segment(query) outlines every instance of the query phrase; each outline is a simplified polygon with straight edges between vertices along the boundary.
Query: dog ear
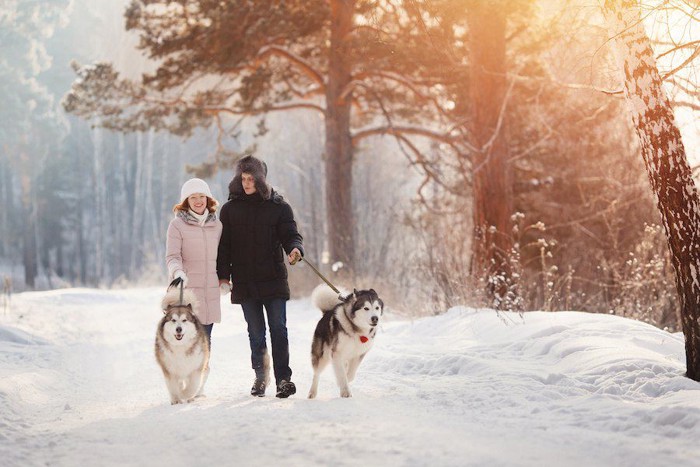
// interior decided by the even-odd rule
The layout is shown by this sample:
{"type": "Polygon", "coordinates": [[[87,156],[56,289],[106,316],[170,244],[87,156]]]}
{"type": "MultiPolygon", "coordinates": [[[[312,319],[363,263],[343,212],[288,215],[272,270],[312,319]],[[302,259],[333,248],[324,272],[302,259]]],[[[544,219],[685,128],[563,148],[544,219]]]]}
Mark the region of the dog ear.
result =
{"type": "Polygon", "coordinates": [[[356,298],[358,294],[358,292],[356,288],[354,288],[353,291],[353,298],[356,298]]]}
{"type": "Polygon", "coordinates": [[[189,310],[190,312],[194,312],[193,311],[192,305],[188,303],[186,307],[188,311],[189,310]]]}

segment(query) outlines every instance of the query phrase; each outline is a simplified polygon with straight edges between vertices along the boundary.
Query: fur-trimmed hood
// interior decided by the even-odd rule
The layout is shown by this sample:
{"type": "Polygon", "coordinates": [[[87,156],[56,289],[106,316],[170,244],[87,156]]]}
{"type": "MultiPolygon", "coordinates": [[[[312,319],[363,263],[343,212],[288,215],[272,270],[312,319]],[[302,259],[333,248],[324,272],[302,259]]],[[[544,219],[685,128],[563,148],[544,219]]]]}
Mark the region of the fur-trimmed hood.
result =
{"type": "Polygon", "coordinates": [[[235,174],[232,180],[229,184],[229,199],[245,195],[242,185],[242,173],[246,173],[250,174],[254,177],[256,190],[264,200],[269,200],[272,196],[273,191],[266,181],[267,167],[263,161],[252,156],[245,156],[236,163],[235,174]]]}

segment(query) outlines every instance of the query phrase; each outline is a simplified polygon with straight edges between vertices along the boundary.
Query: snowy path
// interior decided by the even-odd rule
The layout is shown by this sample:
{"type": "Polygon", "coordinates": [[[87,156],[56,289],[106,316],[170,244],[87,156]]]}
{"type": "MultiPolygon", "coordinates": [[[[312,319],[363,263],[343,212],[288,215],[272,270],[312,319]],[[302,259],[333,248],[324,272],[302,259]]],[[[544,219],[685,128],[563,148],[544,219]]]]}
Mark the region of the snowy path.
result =
{"type": "Polygon", "coordinates": [[[339,399],[330,368],[322,377],[318,400],[305,399],[311,378],[309,344],[319,312],[311,308],[309,300],[291,301],[288,312],[292,365],[299,393],[288,400],[277,400],[270,389],[264,399],[247,395],[252,381],[245,325],[238,307],[224,305],[224,322],[214,327],[212,367],[205,398],[188,405],[171,406],[152,352],[161,290],[151,289],[112,291],[71,289],[15,295],[10,314],[0,317],[0,457],[2,466],[55,465],[261,465],[278,462],[287,465],[480,466],[535,465],[692,466],[700,456],[700,385],[683,377],[683,338],[637,322],[609,316],[578,313],[530,313],[524,319],[507,316],[508,326],[492,312],[456,309],[444,315],[412,322],[393,319],[384,322],[375,346],[359,370],[351,399],[339,399]]]}

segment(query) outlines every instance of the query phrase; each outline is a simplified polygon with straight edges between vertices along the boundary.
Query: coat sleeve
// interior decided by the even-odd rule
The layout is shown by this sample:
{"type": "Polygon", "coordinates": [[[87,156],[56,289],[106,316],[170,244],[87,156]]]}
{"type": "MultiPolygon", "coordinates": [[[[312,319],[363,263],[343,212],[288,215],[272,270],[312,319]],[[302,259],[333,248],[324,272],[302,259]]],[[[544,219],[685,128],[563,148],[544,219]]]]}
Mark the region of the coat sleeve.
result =
{"type": "Polygon", "coordinates": [[[219,218],[222,224],[222,231],[218,247],[217,260],[217,275],[219,279],[223,279],[230,280],[232,266],[230,244],[231,246],[232,226],[228,219],[228,209],[226,203],[222,208],[220,212],[219,218]]]}
{"type": "Polygon", "coordinates": [[[303,241],[303,237],[299,234],[291,206],[285,202],[282,205],[282,211],[279,222],[277,226],[277,233],[280,240],[286,253],[289,254],[294,248],[298,248],[302,255],[304,257],[303,241]]]}
{"type": "Polygon", "coordinates": [[[182,247],[183,239],[181,231],[176,226],[174,220],[168,225],[166,244],[166,265],[168,269],[169,277],[172,280],[174,273],[178,270],[184,270],[182,256],[182,247]]]}

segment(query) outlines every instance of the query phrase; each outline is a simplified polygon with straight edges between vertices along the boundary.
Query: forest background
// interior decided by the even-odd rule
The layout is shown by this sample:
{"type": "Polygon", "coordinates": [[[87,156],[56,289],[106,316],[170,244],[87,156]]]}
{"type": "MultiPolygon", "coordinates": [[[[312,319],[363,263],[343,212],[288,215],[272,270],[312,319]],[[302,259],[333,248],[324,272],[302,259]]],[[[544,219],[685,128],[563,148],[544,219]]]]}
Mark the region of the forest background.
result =
{"type": "MultiPolygon", "coordinates": [[[[566,310],[601,311],[636,318],[673,331],[680,330],[677,294],[666,241],[622,91],[621,73],[599,3],[586,1],[501,1],[496,14],[484,14],[478,1],[295,2],[253,2],[261,11],[234,11],[239,2],[134,2],[123,0],[14,0],[0,4],[0,136],[0,272],[6,292],[74,286],[113,287],[165,284],[165,231],[182,182],[193,175],[205,177],[219,201],[225,201],[235,159],[250,152],[268,162],[270,183],[290,201],[305,239],[306,255],[336,281],[376,287],[397,310],[427,315],[457,304],[493,306],[493,295],[486,293],[495,276],[475,266],[475,200],[481,195],[473,141],[479,138],[478,109],[494,107],[497,131],[490,133],[507,163],[509,202],[491,194],[491,206],[509,206],[513,227],[497,234],[507,237],[511,298],[505,305],[518,310],[566,310]],[[331,38],[335,3],[353,4],[353,63],[328,61],[320,84],[333,82],[335,71],[354,64],[352,85],[344,83],[345,96],[352,94],[350,158],[340,163],[329,157],[328,108],[322,105],[330,90],[317,90],[314,73],[298,71],[300,63],[316,70],[331,38]],[[171,35],[217,4],[239,20],[267,15],[274,27],[236,31],[219,49],[171,35]],[[480,78],[473,63],[500,55],[504,73],[480,78]],[[474,43],[475,16],[501,35],[474,43]],[[212,54],[196,85],[177,81],[195,76],[185,64],[206,62],[202,50],[212,54]],[[226,111],[212,112],[224,89],[235,89],[235,101],[226,111]],[[156,73],[174,50],[182,59],[169,75],[156,73]],[[248,66],[242,71],[221,68],[232,55],[248,66]],[[294,51],[284,61],[275,33],[294,51]],[[176,88],[182,105],[165,106],[176,88]],[[334,196],[349,182],[350,200],[334,196]],[[488,85],[501,80],[501,89],[490,93],[488,85]],[[192,111],[194,101],[209,112],[192,111]]],[[[688,0],[643,5],[641,14],[692,165],[698,160],[697,91],[698,5],[688,0]]],[[[304,266],[292,271],[293,293],[306,295],[318,279],[304,266]]]]}

